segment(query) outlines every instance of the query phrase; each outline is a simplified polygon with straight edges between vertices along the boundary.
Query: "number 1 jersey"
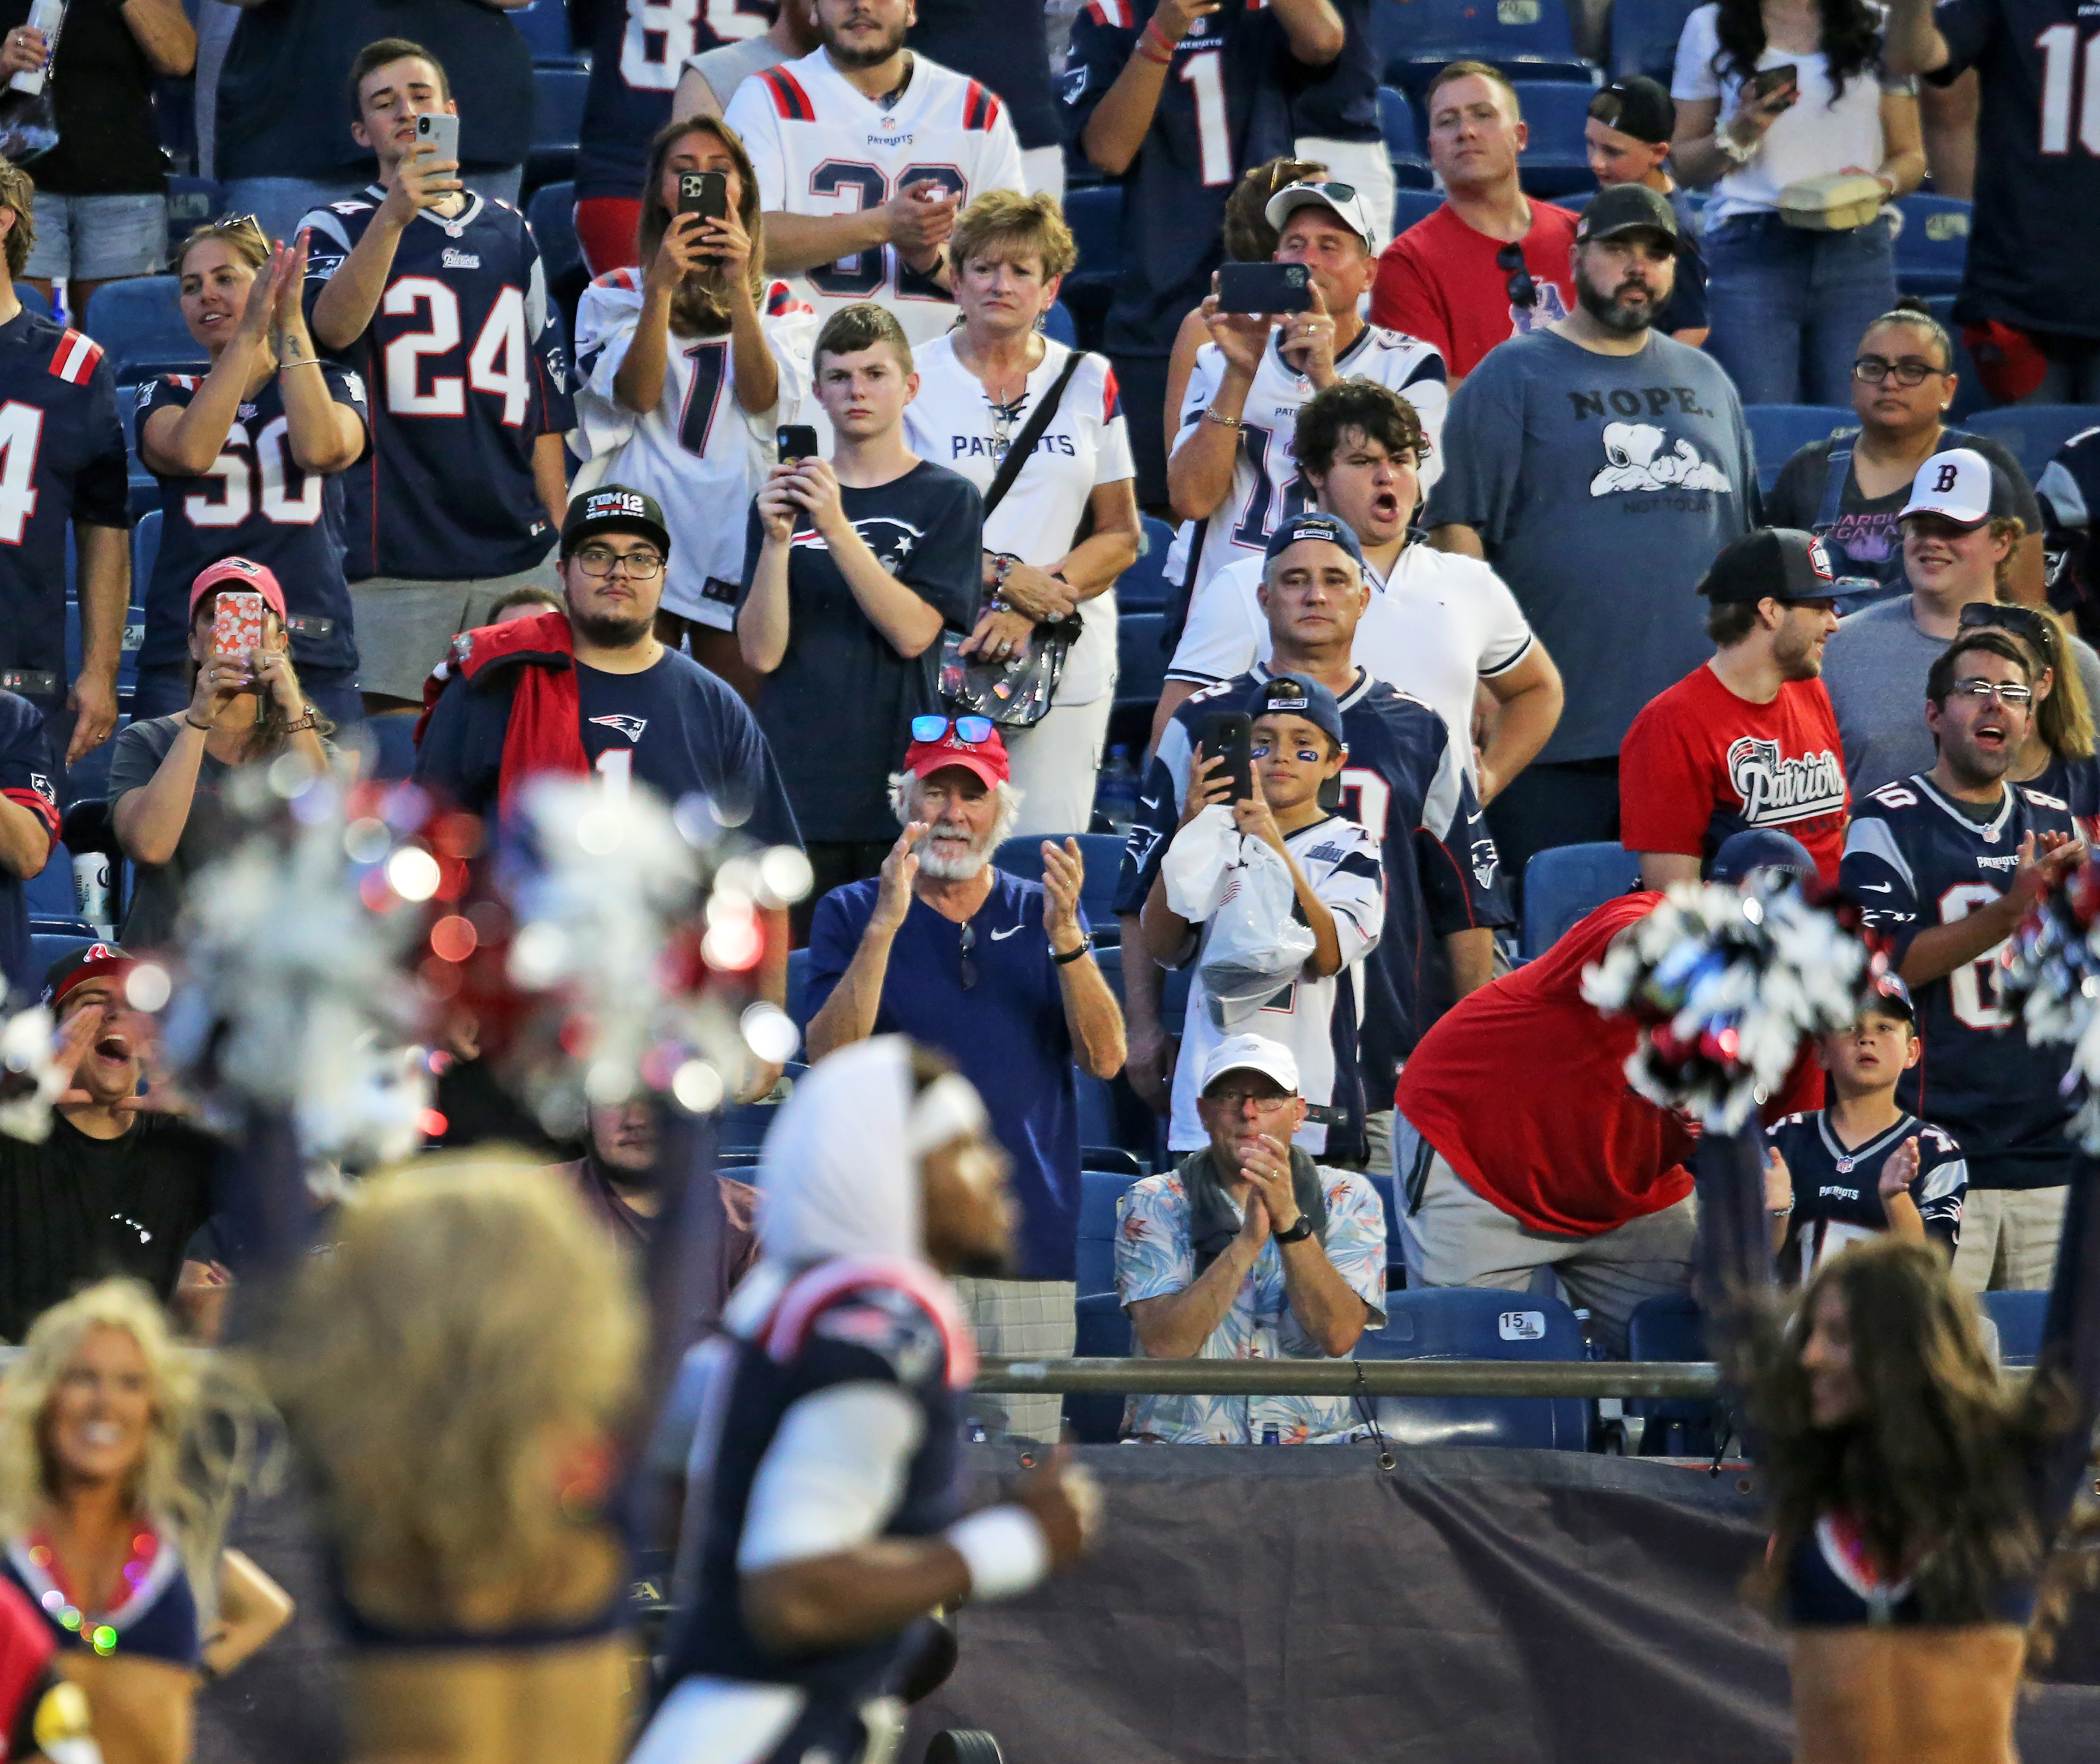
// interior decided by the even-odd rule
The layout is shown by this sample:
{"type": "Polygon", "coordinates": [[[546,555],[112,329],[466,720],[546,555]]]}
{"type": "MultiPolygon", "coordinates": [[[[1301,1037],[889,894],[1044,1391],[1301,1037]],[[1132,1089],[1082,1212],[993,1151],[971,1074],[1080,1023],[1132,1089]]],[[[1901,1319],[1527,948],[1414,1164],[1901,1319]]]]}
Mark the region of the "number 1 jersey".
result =
{"type": "MultiPolygon", "coordinates": [[[[535,486],[532,462],[537,438],[574,426],[567,354],[536,245],[523,216],[506,205],[470,193],[465,208],[449,218],[426,209],[404,230],[379,306],[364,333],[339,354],[368,387],[373,443],[364,458],[345,472],[346,579],[478,580],[514,574],[540,562],[555,538],[535,486]]],[[[311,212],[301,224],[313,232],[307,293],[308,310],[372,224],[386,192],[375,184],[357,196],[311,212]]]]}
{"type": "MultiPolygon", "coordinates": [[[[806,57],[761,71],[741,84],[726,107],[726,121],[744,140],[757,174],[763,210],[806,215],[843,215],[880,207],[908,184],[928,180],[956,196],[962,205],[988,190],[1024,191],[1020,146],[1001,101],[986,86],[921,56],[915,56],[910,79],[893,107],[882,108],[846,82],[821,47],[806,57]]],[[[914,346],[945,334],[958,315],[952,301],[935,281],[906,268],[893,246],[878,246],[788,278],[796,296],[814,307],[820,324],[845,305],[873,300],[894,312],[914,346]]]]}

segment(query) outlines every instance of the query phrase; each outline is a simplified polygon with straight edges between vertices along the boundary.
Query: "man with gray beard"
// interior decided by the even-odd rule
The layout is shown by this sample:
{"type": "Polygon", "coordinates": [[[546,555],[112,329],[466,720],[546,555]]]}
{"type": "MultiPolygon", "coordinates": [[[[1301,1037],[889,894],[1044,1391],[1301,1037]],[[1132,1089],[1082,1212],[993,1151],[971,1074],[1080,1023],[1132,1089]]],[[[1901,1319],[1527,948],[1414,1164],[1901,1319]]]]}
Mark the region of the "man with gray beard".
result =
{"type": "MultiPolygon", "coordinates": [[[[1122,1013],[1096,964],[1080,897],[1084,871],[1077,841],[1043,842],[1043,880],[1034,883],[995,868],[990,857],[1012,827],[1019,807],[1002,738],[987,718],[930,714],[914,717],[902,772],[891,778],[893,807],[904,830],[876,877],[834,889],[816,904],[810,931],[807,1045],[811,1061],[869,1036],[899,1032],[947,1056],[982,1096],[995,1137],[1011,1160],[1010,1185],[1021,1211],[1014,1266],[968,1269],[952,1282],[984,1354],[1002,1357],[1066,1358],[1074,1348],[1076,1236],[1080,1194],[1080,1146],[1074,1068],[1105,1080],[1122,1069],[1125,1044],[1122,1013]]],[[[1058,1436],[1058,1398],[977,1396],[973,1412],[1012,1433],[1047,1440],[1058,1436]]]]}

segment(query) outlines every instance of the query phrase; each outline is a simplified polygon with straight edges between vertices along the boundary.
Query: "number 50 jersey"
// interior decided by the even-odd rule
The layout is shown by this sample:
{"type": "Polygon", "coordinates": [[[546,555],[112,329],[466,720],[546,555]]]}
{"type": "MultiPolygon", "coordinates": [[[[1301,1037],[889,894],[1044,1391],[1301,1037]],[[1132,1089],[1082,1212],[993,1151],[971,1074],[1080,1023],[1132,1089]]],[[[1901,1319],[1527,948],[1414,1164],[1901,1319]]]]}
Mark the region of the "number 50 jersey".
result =
{"type": "MultiPolygon", "coordinates": [[[[2071,1111],[2059,1091],[2071,1050],[2058,1044],[2031,1045],[2018,1015],[2001,998],[1998,984],[2000,944],[1946,977],[1913,990],[1923,1055],[1899,1082],[1898,1100],[1908,1112],[1947,1128],[1966,1152],[1972,1188],[2054,1187],[2067,1181],[2072,1146],[2063,1129],[2071,1111]]],[[[1863,906],[1868,929],[1889,939],[1896,964],[1920,933],[1958,920],[2002,896],[2011,881],[2023,839],[2054,832],[2078,836],[2065,801],[2027,785],[2008,786],[1991,818],[1980,821],[1918,774],[1878,789],[1855,804],[1838,876],[1841,890],[1863,906]]]]}
{"type": "MultiPolygon", "coordinates": [[[[554,539],[535,486],[532,461],[537,438],[574,426],[567,353],[535,242],[523,216],[508,205],[470,192],[465,206],[450,219],[426,209],[404,229],[373,321],[340,356],[362,375],[370,396],[372,444],[364,458],[345,471],[345,575],[352,582],[377,576],[428,580],[474,580],[518,573],[540,562],[554,539]]],[[[301,223],[312,233],[306,297],[308,310],[373,223],[386,192],[375,184],[357,196],[311,211],[301,223]]]]}

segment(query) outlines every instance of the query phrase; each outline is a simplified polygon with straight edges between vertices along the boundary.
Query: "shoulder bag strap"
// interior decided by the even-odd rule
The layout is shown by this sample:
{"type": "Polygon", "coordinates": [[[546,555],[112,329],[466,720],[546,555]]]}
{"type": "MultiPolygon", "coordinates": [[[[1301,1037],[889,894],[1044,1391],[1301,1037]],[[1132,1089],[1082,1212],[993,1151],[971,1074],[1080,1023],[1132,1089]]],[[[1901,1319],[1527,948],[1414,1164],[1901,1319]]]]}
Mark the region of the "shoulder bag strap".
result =
{"type": "Polygon", "coordinates": [[[1012,443],[983,499],[983,512],[987,518],[994,513],[1011,487],[1060,407],[1063,395],[1083,359],[1083,352],[1075,348],[1070,352],[1066,364],[1012,443]]]}

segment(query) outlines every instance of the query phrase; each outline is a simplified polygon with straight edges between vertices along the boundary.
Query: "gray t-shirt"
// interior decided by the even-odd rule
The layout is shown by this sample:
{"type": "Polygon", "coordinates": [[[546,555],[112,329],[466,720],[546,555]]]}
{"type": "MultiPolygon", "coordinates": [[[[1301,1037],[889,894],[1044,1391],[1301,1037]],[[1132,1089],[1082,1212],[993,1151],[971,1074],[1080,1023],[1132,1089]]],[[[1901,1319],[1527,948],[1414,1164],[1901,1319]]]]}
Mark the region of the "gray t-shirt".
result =
{"type": "Polygon", "coordinates": [[[1542,329],[1516,336],[1491,351],[1454,396],[1442,437],[1444,472],[1429,497],[1428,524],[1463,523],[1478,531],[1489,562],[1506,580],[1566,681],[1566,709],[1539,760],[1569,761],[1614,756],[1631,721],[1650,699],[1709,659],[1704,604],[1693,591],[1718,551],[1757,523],[1758,502],[1753,444],[1732,384],[1714,358],[1652,331],[1639,355],[1603,355],[1542,329]]]}
{"type": "Polygon", "coordinates": [[[686,65],[700,73],[712,93],[719,108],[725,112],[736,89],[745,79],[790,59],[763,33],[721,46],[688,59],[686,65]]]}
{"type": "MultiPolygon", "coordinates": [[[[1931,664],[1948,644],[1918,629],[1908,596],[1868,606],[1844,619],[1825,646],[1823,677],[1837,719],[1849,782],[1855,800],[1884,784],[1930,770],[1937,756],[1925,719],[1926,683],[1931,664]]],[[[2089,703],[2100,704],[2100,657],[2082,638],[2072,637],[2073,655],[2089,703]]]]}

